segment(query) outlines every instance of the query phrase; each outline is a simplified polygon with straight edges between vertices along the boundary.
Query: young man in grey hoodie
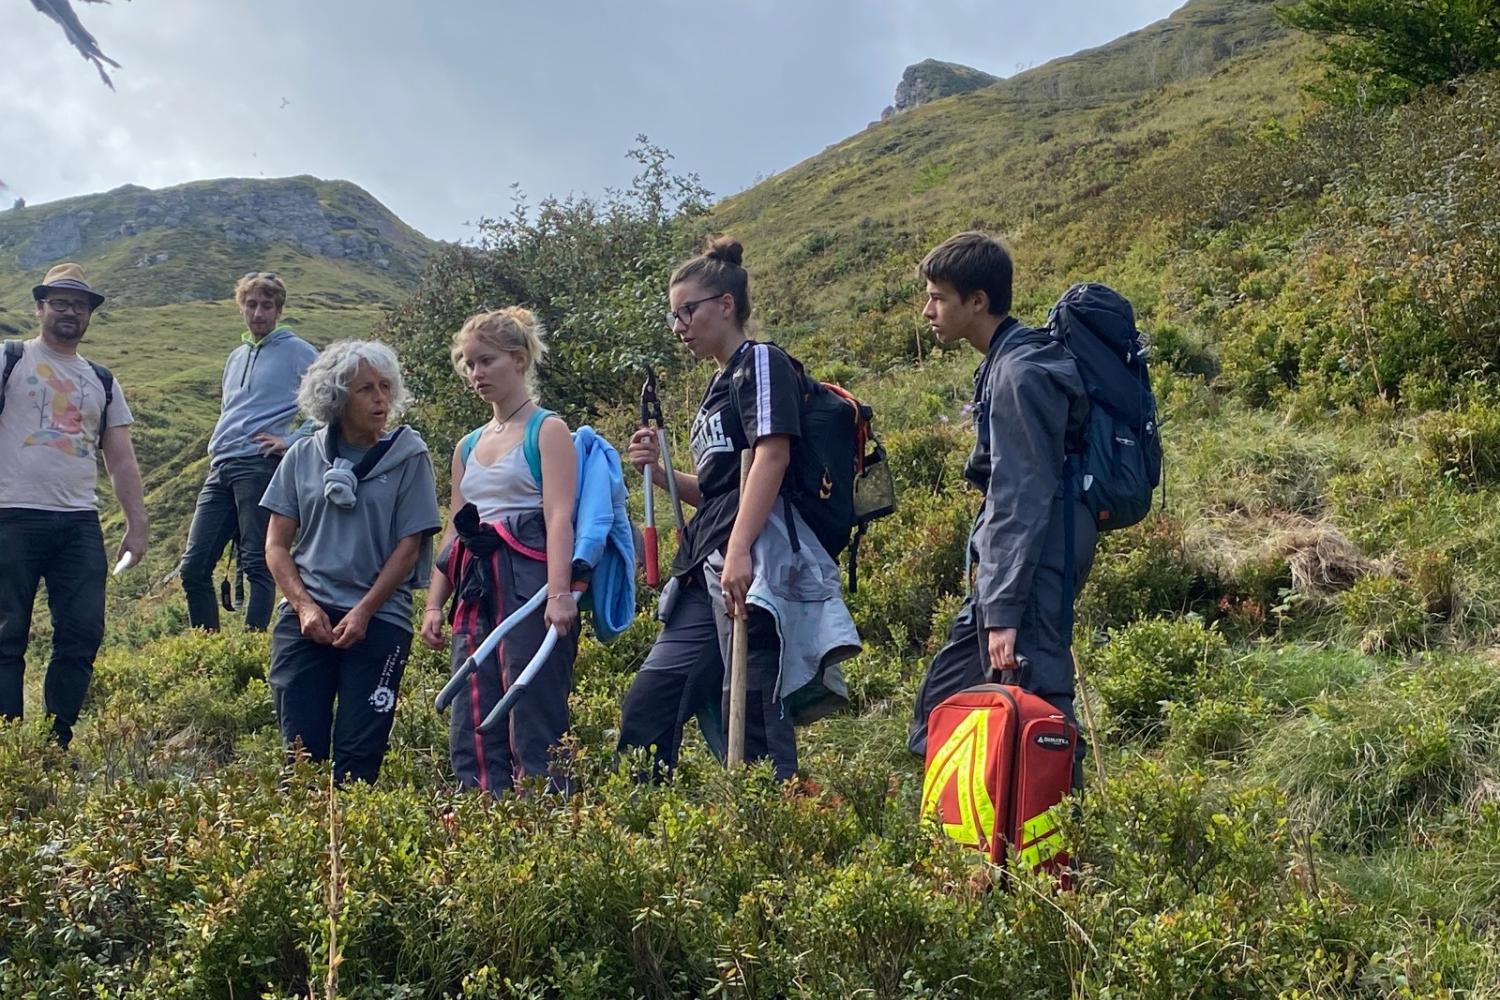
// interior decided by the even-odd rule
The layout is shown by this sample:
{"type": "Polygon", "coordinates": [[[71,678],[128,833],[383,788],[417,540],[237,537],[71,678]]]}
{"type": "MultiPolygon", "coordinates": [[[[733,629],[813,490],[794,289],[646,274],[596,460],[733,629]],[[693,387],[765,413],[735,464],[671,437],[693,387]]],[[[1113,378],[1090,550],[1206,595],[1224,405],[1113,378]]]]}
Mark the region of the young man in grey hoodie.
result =
{"type": "Polygon", "coordinates": [[[275,272],[249,272],[238,281],[234,295],[246,326],[241,345],[230,354],[223,373],[221,413],[208,445],[211,469],[201,489],[180,568],[191,626],[214,631],[219,628],[219,608],[213,588],[213,570],[231,539],[237,539],[239,562],[250,587],[244,621],[248,629],[263,630],[268,626],[275,594],[274,582],[265,560],[264,549],[269,512],[258,505],[283,455],[296,438],[292,428],[298,412],[297,393],[302,376],[318,355],[318,350],[279,323],[286,299],[286,285],[275,272]]]}
{"type": "Polygon", "coordinates": [[[985,497],[969,541],[974,579],[944,646],[933,659],[919,691],[909,734],[909,749],[920,757],[926,753],[928,715],[945,698],[1002,674],[1074,718],[1074,672],[1071,654],[1072,605],[1092,566],[1097,537],[1094,518],[1067,482],[1067,456],[1081,450],[1089,404],[1082,379],[1067,348],[1048,332],[1027,327],[1011,316],[1013,263],[1003,243],[979,232],[957,234],[932,251],[918,268],[928,291],[923,314],[940,344],[968,343],[984,358],[976,372],[973,408],[977,439],[964,471],[965,479],[985,497]],[[1074,537],[1070,548],[1064,534],[1070,521],[1074,537]],[[1063,505],[1076,505],[1070,519],[1063,505]]]}

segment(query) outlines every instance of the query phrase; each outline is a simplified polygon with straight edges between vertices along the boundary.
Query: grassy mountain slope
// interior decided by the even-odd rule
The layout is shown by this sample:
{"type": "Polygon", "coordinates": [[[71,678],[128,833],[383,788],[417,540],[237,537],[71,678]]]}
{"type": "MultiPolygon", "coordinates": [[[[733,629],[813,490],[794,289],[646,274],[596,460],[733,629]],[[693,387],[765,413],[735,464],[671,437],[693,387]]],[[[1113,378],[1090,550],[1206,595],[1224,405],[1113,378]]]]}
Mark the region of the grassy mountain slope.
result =
{"type": "Polygon", "coordinates": [[[708,225],[737,235],[745,243],[768,325],[801,337],[816,334],[819,352],[867,367],[885,367],[920,356],[922,331],[911,306],[917,295],[912,263],[943,237],[964,227],[1004,232],[1017,250],[1020,301],[1034,305],[1053,299],[1059,283],[1107,267],[1143,229],[1143,199],[1161,199],[1163,176],[1202,160],[1206,150],[1238,140],[1248,122],[1294,113],[1300,105],[1299,82],[1310,78],[1306,43],[1276,29],[1268,4],[1198,0],[1161,23],[1084,54],[1055,61],[983,90],[940,100],[876,125],[718,205],[708,225]],[[1117,225],[1125,212],[1135,217],[1123,229],[1117,225]]]}

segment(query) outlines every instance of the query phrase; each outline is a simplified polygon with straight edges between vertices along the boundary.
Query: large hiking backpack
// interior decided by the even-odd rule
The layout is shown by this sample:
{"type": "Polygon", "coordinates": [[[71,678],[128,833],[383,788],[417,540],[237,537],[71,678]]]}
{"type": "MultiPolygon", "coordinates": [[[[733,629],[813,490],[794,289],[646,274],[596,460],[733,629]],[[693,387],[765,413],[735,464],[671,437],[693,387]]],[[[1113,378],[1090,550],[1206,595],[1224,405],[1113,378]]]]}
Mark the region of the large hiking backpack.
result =
{"type": "MultiPolygon", "coordinates": [[[[107,429],[108,411],[114,397],[114,378],[109,369],[89,360],[88,363],[103,387],[104,401],[101,409],[99,425],[99,445],[102,450],[104,433],[107,429]]],[[[3,346],[3,371],[0,371],[0,413],[4,410],[6,388],[14,369],[23,356],[24,344],[18,340],[6,340],[3,346]]]]}
{"type": "Polygon", "coordinates": [[[1103,284],[1085,283],[1072,286],[1053,307],[1047,324],[1073,355],[1091,403],[1081,460],[1078,487],[1101,532],[1135,525],[1151,510],[1152,494],[1161,481],[1162,453],[1156,410],[1145,353],[1129,301],[1103,284]]]}
{"type": "Polygon", "coordinates": [[[802,382],[803,403],[799,438],[793,448],[788,473],[790,498],[823,547],[835,561],[847,549],[849,553],[849,590],[856,593],[858,545],[870,522],[892,514],[896,506],[894,485],[885,452],[872,429],[873,409],[836,384],[820,382],[810,377],[800,361],[787,355],[802,382]]]}

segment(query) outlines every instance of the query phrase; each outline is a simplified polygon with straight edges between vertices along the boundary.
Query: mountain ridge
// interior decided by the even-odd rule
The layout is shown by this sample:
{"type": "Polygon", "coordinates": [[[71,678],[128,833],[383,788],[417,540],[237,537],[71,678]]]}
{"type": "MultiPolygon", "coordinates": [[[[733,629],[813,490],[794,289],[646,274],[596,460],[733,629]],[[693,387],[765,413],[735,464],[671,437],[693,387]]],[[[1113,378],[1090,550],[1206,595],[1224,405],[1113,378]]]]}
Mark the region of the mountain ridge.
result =
{"type": "Polygon", "coordinates": [[[293,264],[314,258],[337,263],[360,278],[355,287],[392,294],[413,283],[435,242],[413,229],[357,184],[303,175],[276,179],[220,178],[154,189],[131,185],[0,213],[0,303],[16,297],[16,292],[57,260],[78,260],[116,306],[150,306],[227,298],[237,272],[274,266],[276,257],[290,258],[293,264]]]}

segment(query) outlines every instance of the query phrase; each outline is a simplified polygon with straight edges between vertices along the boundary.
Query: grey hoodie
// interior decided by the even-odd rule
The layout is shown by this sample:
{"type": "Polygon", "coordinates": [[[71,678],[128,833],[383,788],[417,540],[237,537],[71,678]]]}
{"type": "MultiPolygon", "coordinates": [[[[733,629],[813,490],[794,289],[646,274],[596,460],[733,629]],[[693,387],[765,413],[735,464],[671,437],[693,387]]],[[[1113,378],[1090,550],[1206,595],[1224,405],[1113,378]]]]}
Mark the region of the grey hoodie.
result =
{"type": "Polygon", "coordinates": [[[275,435],[290,445],[296,439],[291,430],[298,411],[296,399],[301,378],[318,354],[317,350],[286,327],[278,327],[254,346],[244,342],[230,354],[223,373],[221,414],[212,434],[208,448],[213,466],[234,458],[259,456],[262,451],[252,438],[263,431],[275,435]]]}

